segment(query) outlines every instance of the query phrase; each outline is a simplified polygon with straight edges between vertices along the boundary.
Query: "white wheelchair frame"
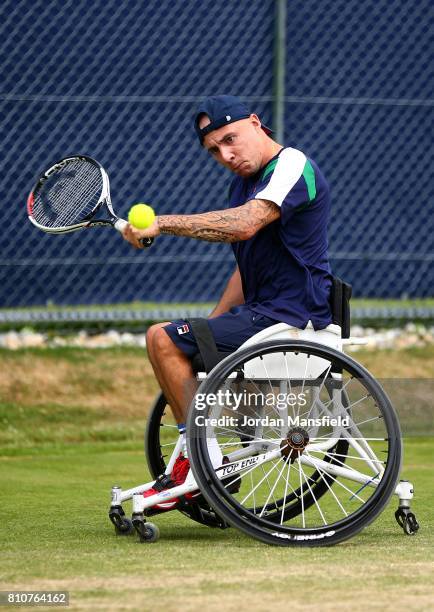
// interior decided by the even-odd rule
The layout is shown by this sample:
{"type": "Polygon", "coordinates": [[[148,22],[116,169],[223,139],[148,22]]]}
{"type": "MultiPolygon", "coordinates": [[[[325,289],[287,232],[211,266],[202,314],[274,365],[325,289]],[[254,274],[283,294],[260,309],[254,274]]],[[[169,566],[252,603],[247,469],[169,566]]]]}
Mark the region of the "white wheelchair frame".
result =
{"type": "MultiPolygon", "coordinates": [[[[168,502],[174,499],[199,490],[191,468],[183,484],[167,489],[145,498],[142,494],[152,488],[155,480],[123,491],[118,485],[112,487],[109,515],[117,533],[122,534],[137,531],[141,542],[154,542],[158,537],[158,528],[153,524],[145,520],[146,511],[157,504],[168,502]],[[126,518],[123,503],[132,499],[132,521],[126,518]]],[[[332,477],[342,477],[368,487],[378,487],[383,471],[383,463],[376,456],[369,444],[363,439],[353,439],[343,427],[336,427],[336,434],[311,449],[326,450],[333,447],[342,435],[346,436],[349,444],[365,461],[372,471],[372,475],[357,471],[353,469],[300,454],[297,460],[307,466],[318,469],[332,477]]],[[[244,343],[236,352],[270,341],[288,340],[305,340],[343,353],[343,346],[353,344],[365,344],[365,340],[358,338],[341,339],[341,327],[333,324],[322,330],[315,331],[310,323],[302,330],[280,323],[259,332],[244,343]]],[[[212,462],[220,479],[236,474],[243,475],[247,469],[244,459],[255,455],[255,465],[268,462],[279,457],[282,449],[278,443],[271,441],[266,449],[263,442],[256,446],[254,441],[228,455],[229,462],[222,466],[218,453],[212,462]]],[[[406,518],[410,511],[410,503],[413,497],[413,486],[409,481],[400,480],[393,493],[400,499],[396,517],[404,532],[410,535],[417,531],[418,525],[415,518],[410,528],[406,518]]],[[[264,360],[256,358],[247,364],[246,378],[259,381],[263,376],[264,360]]],[[[273,379],[286,378],[281,365],[274,360],[272,355],[267,355],[266,366],[267,376],[273,379]]],[[[176,459],[186,444],[180,435],[164,473],[170,475],[176,459]]],[[[317,378],[323,369],[323,359],[314,356],[310,363],[308,378],[317,378]]],[[[333,389],[333,406],[338,405],[340,400],[333,389]]],[[[208,375],[203,372],[198,372],[197,379],[202,382],[208,375]]],[[[291,377],[306,376],[306,372],[294,373],[292,368],[291,377]]],[[[339,377],[339,373],[332,376],[339,377]]],[[[342,414],[344,409],[341,404],[342,414]]]]}

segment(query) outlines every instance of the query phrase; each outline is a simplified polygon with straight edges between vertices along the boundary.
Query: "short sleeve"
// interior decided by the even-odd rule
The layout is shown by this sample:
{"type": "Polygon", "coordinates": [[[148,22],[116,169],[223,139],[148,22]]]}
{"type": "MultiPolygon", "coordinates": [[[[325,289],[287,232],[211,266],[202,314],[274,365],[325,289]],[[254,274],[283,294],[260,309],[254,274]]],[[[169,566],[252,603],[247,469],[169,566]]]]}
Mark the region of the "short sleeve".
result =
{"type": "Polygon", "coordinates": [[[280,207],[294,209],[314,199],[316,194],[314,168],[303,152],[288,147],[281,152],[273,169],[268,175],[263,177],[268,181],[261,185],[255,195],[255,199],[262,199],[272,201],[280,207]]]}

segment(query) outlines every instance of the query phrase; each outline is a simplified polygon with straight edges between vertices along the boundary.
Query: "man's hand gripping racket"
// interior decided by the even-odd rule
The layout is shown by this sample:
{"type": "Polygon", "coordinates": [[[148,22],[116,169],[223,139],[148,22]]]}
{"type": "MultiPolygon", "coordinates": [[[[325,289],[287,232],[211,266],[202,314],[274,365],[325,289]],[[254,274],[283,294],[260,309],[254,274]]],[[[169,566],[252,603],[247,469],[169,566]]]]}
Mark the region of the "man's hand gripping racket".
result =
{"type": "MultiPolygon", "coordinates": [[[[40,174],[35,186],[28,196],[27,207],[29,219],[36,227],[47,233],[60,234],[77,231],[84,228],[99,226],[111,226],[122,233],[128,224],[125,220],[118,217],[114,212],[111,201],[108,175],[102,166],[95,160],[88,156],[78,155],[62,159],[40,174]]],[[[150,247],[154,238],[143,238],[139,241],[143,247],[150,247]]]]}

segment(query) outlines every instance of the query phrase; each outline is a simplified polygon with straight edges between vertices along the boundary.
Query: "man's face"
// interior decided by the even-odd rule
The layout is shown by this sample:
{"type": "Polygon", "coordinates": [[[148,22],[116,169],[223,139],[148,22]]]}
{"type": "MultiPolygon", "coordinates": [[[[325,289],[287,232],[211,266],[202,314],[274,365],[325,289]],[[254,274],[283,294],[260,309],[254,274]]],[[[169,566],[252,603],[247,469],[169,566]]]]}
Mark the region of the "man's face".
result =
{"type": "MultiPolygon", "coordinates": [[[[215,130],[206,135],[204,139],[204,146],[213,157],[221,164],[236,174],[245,177],[256,173],[262,166],[263,133],[261,127],[260,121],[256,115],[251,115],[249,118],[240,120],[215,130]]],[[[211,122],[205,114],[199,121],[199,127],[202,129],[211,122]]]]}

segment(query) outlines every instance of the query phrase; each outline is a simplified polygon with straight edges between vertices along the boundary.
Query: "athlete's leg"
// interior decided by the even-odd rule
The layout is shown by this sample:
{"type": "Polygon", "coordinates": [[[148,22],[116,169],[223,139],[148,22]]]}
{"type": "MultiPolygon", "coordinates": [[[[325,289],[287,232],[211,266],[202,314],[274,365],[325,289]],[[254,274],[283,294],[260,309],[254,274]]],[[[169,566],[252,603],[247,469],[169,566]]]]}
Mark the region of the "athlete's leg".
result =
{"type": "Polygon", "coordinates": [[[146,334],[148,354],[157,379],[166,398],[171,407],[176,421],[180,424],[186,422],[188,407],[194,392],[194,376],[191,365],[190,358],[179,348],[174,344],[163,328],[171,323],[167,322],[152,325],[146,334]]]}
{"type": "MultiPolygon", "coordinates": [[[[163,328],[171,324],[166,322],[154,325],[147,332],[147,344],[148,354],[157,379],[164,394],[171,408],[178,425],[185,424],[187,411],[191,398],[186,397],[186,390],[192,382],[193,374],[189,357],[178,347],[172,341],[163,328]]],[[[162,475],[156,481],[154,485],[142,495],[146,498],[164,490],[185,483],[191,465],[185,455],[185,449],[183,449],[174,462],[170,476],[162,475]]],[[[169,511],[179,506],[180,499],[176,498],[157,504],[153,507],[154,511],[169,511]]],[[[193,499],[198,496],[198,492],[186,494],[185,499],[193,499]]],[[[185,442],[185,429],[179,432],[185,442]]]]}

